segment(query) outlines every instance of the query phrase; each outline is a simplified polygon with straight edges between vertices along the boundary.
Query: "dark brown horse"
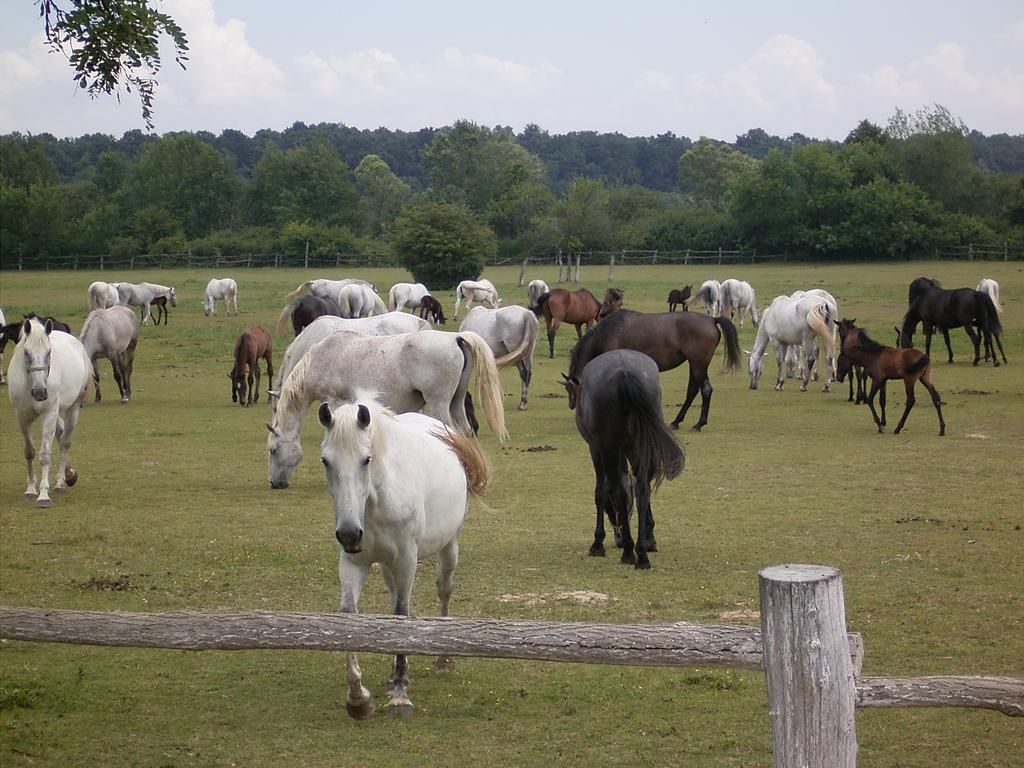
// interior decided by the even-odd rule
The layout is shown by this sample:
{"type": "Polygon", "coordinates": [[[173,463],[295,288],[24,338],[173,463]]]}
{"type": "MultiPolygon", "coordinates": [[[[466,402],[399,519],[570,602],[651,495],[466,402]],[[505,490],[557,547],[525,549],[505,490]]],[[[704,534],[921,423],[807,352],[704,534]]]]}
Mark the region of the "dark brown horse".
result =
{"type": "MultiPolygon", "coordinates": [[[[963,327],[973,344],[975,353],[973,364],[977,366],[980,359],[980,344],[984,341],[986,353],[990,351],[995,367],[1000,365],[992,344],[994,338],[1005,363],[1006,359],[1001,342],[1002,327],[994,304],[988,294],[969,288],[964,288],[949,290],[933,287],[919,293],[907,311],[901,328],[900,347],[913,347],[912,338],[918,323],[922,324],[926,339],[925,353],[930,354],[931,339],[934,329],[941,329],[947,347],[949,364],[954,361],[948,331],[953,328],[963,327]]],[[[915,285],[924,278],[919,278],[911,284],[911,296],[915,285]]]]}
{"type": "Polygon", "coordinates": [[[232,402],[237,402],[242,406],[251,405],[259,400],[259,388],[260,376],[259,359],[263,358],[266,363],[268,380],[273,382],[273,366],[272,361],[273,343],[269,332],[262,326],[250,326],[237,340],[234,347],[234,366],[229,376],[232,381],[232,402]]]}
{"type": "Polygon", "coordinates": [[[602,303],[599,311],[598,320],[603,319],[613,312],[621,309],[624,301],[624,289],[613,287],[606,289],[602,303]]]}
{"type": "Polygon", "coordinates": [[[707,424],[713,388],[708,377],[708,370],[722,336],[726,341],[726,371],[735,371],[739,366],[741,357],[736,328],[727,318],[708,316],[696,313],[642,313],[624,309],[612,314],[584,335],[572,350],[568,376],[563,376],[572,408],[582,372],[590,361],[602,353],[615,349],[632,349],[645,353],[654,360],[660,371],[671,370],[689,361],[689,381],[685,400],[678,414],[671,424],[673,429],[677,429],[699,391],[702,397],[701,415],[693,430],[698,431],[707,424]]]}
{"type": "Polygon", "coordinates": [[[150,306],[154,319],[154,325],[160,325],[161,315],[165,326],[169,319],[168,302],[167,295],[163,295],[152,298],[150,306]]]}
{"type": "MultiPolygon", "coordinates": [[[[21,331],[24,321],[23,321],[0,326],[0,356],[8,342],[16,344],[20,338],[21,331]]],[[[34,318],[44,326],[48,320],[52,325],[53,330],[57,330],[71,334],[70,326],[50,316],[39,316],[34,312],[30,312],[22,316],[26,319],[30,319],[34,318]]]]}
{"type": "Polygon", "coordinates": [[[538,316],[543,314],[546,323],[550,352],[550,359],[554,359],[554,340],[556,333],[563,321],[575,325],[578,338],[582,338],[581,326],[586,326],[587,331],[597,322],[601,304],[588,289],[580,289],[572,292],[562,289],[556,289],[539,297],[537,307],[533,310],[538,316]]]}
{"type": "Polygon", "coordinates": [[[681,304],[684,311],[688,311],[688,307],[686,301],[691,298],[692,290],[692,285],[687,285],[680,289],[672,289],[669,293],[667,301],[669,306],[669,311],[672,312],[676,311],[677,306],[681,304]]]}
{"type": "Polygon", "coordinates": [[[864,329],[852,328],[846,334],[842,347],[843,365],[854,364],[861,365],[872,380],[872,385],[867,401],[880,434],[886,425],[886,381],[902,379],[905,385],[906,397],[905,410],[894,432],[900,433],[916,400],[914,390],[916,382],[920,381],[929,393],[938,416],[941,437],[945,434],[945,425],[941,409],[941,398],[931,381],[931,361],[926,354],[917,349],[887,347],[870,338],[864,329]],[[879,394],[881,417],[876,410],[874,403],[875,395],[879,394]]]}
{"type": "MultiPolygon", "coordinates": [[[[858,404],[867,402],[866,391],[866,384],[867,374],[862,365],[855,363],[841,353],[837,362],[837,381],[842,382],[845,378],[849,377],[849,394],[848,401],[858,404]],[[856,381],[856,399],[854,395],[854,387],[856,381]]],[[[841,347],[847,335],[850,331],[855,329],[855,319],[849,320],[844,318],[836,325],[841,347]]]]}
{"type": "Polygon", "coordinates": [[[421,298],[419,315],[421,319],[431,319],[436,324],[445,324],[446,321],[441,304],[432,296],[428,294],[421,298]]]}
{"type": "Polygon", "coordinates": [[[321,316],[328,315],[342,317],[342,312],[340,307],[334,299],[313,295],[308,295],[300,298],[285,306],[279,317],[276,329],[279,336],[285,334],[290,319],[295,336],[299,335],[305,327],[321,316]]]}

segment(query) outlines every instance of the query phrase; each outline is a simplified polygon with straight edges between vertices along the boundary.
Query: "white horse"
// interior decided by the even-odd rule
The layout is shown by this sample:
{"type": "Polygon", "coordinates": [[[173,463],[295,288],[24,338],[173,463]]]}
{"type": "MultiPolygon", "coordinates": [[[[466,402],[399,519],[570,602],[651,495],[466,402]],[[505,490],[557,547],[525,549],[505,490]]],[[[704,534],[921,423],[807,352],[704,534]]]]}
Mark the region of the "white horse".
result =
{"type": "Polygon", "coordinates": [[[475,333],[467,332],[458,334],[424,329],[413,333],[375,337],[347,331],[336,332],[314,346],[293,369],[281,388],[278,408],[268,428],[269,480],[272,488],[286,488],[292,472],[303,456],[299,438],[304,415],[313,402],[351,401],[358,391],[375,390],[384,405],[398,412],[418,411],[426,405],[432,415],[468,437],[474,434],[464,407],[471,375],[476,373],[478,394],[488,423],[501,440],[507,438],[500,380],[493,356],[485,341],[475,333]]]}
{"type": "Polygon", "coordinates": [[[493,309],[499,308],[501,303],[494,285],[488,279],[482,279],[477,281],[467,280],[460,282],[456,290],[456,300],[453,320],[458,320],[458,311],[461,303],[465,302],[468,311],[475,304],[486,304],[493,309]]]}
{"type": "Polygon", "coordinates": [[[687,308],[694,302],[699,300],[703,303],[707,314],[714,316],[719,316],[721,309],[721,284],[717,281],[712,279],[703,282],[699,290],[684,302],[687,308]]]}
{"type": "Polygon", "coordinates": [[[104,309],[93,310],[87,317],[80,334],[80,339],[91,365],[95,391],[95,403],[101,403],[101,393],[97,359],[106,357],[111,363],[114,379],[118,385],[122,403],[128,402],[131,394],[131,380],[140,324],[138,319],[129,307],[114,306],[104,309]]]}
{"type": "Polygon", "coordinates": [[[276,413],[278,400],[282,384],[295,366],[313,346],[337,331],[344,330],[375,336],[392,335],[430,329],[430,323],[413,315],[396,312],[390,312],[382,315],[366,318],[349,319],[326,315],[317,318],[305,328],[286,349],[274,390],[267,390],[272,412],[276,413]]]}
{"type": "Polygon", "coordinates": [[[294,290],[286,295],[285,299],[292,300],[306,293],[337,301],[340,290],[347,285],[352,284],[372,285],[364,280],[353,278],[340,279],[342,280],[318,279],[305,281],[294,290]]]}
{"type": "Polygon", "coordinates": [[[119,283],[109,283],[97,281],[90,284],[87,294],[88,296],[88,303],[90,311],[98,309],[104,309],[121,304],[117,287],[119,283]]]}
{"type": "Polygon", "coordinates": [[[497,309],[488,309],[482,306],[472,307],[460,327],[460,331],[472,331],[484,338],[494,355],[499,369],[515,362],[521,379],[521,400],[518,410],[527,410],[528,390],[532,374],[532,359],[539,331],[539,320],[532,311],[520,306],[514,305],[497,309]]]}
{"type": "MultiPolygon", "coordinates": [[[[3,363],[2,357],[0,357],[0,384],[6,383],[6,369],[3,363]]],[[[6,325],[6,319],[1,307],[0,310],[0,328],[6,325]]],[[[2,352],[2,346],[0,346],[0,352],[2,352]]]]}
{"type": "Polygon", "coordinates": [[[801,391],[806,391],[810,370],[813,366],[817,353],[816,339],[820,339],[824,346],[826,358],[826,372],[824,391],[829,392],[832,372],[834,368],[834,342],[827,302],[820,297],[806,296],[799,298],[779,295],[762,315],[753,349],[747,353],[749,357],[750,389],[756,389],[763,370],[763,363],[767,345],[772,344],[779,367],[775,389],[781,391],[784,384],[783,364],[788,346],[799,345],[806,351],[808,362],[802,378],[801,391]]]}
{"type": "Polygon", "coordinates": [[[36,498],[37,507],[50,507],[50,471],[52,460],[52,443],[56,435],[60,442],[60,455],[54,493],[62,492],[77,481],[77,472],[68,464],[71,441],[90,378],[90,365],[82,344],[73,335],[53,330],[50,321],[44,326],[34,319],[27,319],[23,325],[20,339],[15,349],[8,372],[10,397],[23,435],[28,481],[24,496],[36,498]],[[41,420],[41,437],[39,453],[40,471],[38,486],[33,464],[36,452],[30,432],[32,424],[37,418],[41,420]]]}
{"type": "Polygon", "coordinates": [[[997,312],[1002,313],[1003,311],[1000,301],[1000,288],[999,284],[996,280],[989,278],[983,278],[979,283],[976,289],[977,291],[986,293],[992,300],[997,312]]]}
{"type": "Polygon", "coordinates": [[[216,299],[225,300],[225,314],[233,310],[234,315],[238,316],[237,297],[237,282],[231,278],[213,278],[207,283],[203,300],[204,316],[216,315],[216,299]]]}
{"type": "Polygon", "coordinates": [[[409,283],[403,282],[394,284],[390,289],[387,305],[387,311],[400,311],[404,309],[408,309],[415,313],[420,309],[423,297],[429,295],[429,291],[423,283],[409,283]]]}
{"type": "Polygon", "coordinates": [[[529,282],[527,287],[528,299],[528,304],[531,309],[537,307],[539,297],[545,293],[551,292],[548,285],[544,280],[536,279],[529,282]]]}
{"type": "MultiPolygon", "coordinates": [[[[833,331],[833,347],[838,349],[837,326],[839,315],[838,303],[833,295],[826,290],[817,288],[806,290],[798,290],[791,293],[791,298],[802,298],[806,296],[818,297],[826,301],[829,311],[829,324],[833,331]]],[[[803,379],[805,374],[804,368],[808,365],[806,352],[802,347],[798,347],[794,350],[788,350],[786,354],[787,378],[793,378],[795,368],[797,377],[803,379]]],[[[817,368],[812,365],[811,375],[812,381],[816,381],[820,378],[817,368]]],[[[833,366],[831,377],[836,378],[837,372],[836,367],[833,366]]]]}
{"type": "Polygon", "coordinates": [[[336,297],[335,297],[344,318],[363,318],[384,314],[387,310],[383,301],[370,285],[365,284],[353,283],[342,287],[336,297]]]}
{"type": "MultiPolygon", "coordinates": [[[[344,613],[358,613],[358,600],[373,563],[378,563],[389,593],[391,612],[397,615],[409,616],[412,589],[418,561],[437,555],[438,561],[436,584],[441,616],[448,616],[459,551],[458,537],[467,515],[469,498],[484,491],[491,473],[476,441],[448,431],[440,421],[418,413],[393,414],[374,400],[360,396],[357,403],[345,404],[333,409],[323,402],[317,415],[325,430],[321,446],[321,457],[334,512],[335,536],[341,547],[338,570],[341,589],[340,610],[344,613]]],[[[362,685],[362,673],[355,653],[347,653],[346,677],[349,688],[345,709],[354,719],[367,719],[376,709],[371,693],[362,685]]],[[[389,690],[388,715],[409,715],[413,708],[407,692],[409,683],[406,656],[396,655],[388,686],[389,690]]],[[[451,661],[440,656],[435,663],[438,669],[448,669],[451,661]]]]}
{"type": "Polygon", "coordinates": [[[122,282],[116,284],[119,297],[119,304],[127,306],[142,306],[142,324],[146,324],[151,317],[150,306],[153,299],[159,296],[166,296],[172,307],[176,306],[175,288],[147,282],[136,284],[122,282]]]}
{"type": "Polygon", "coordinates": [[[738,316],[738,325],[742,327],[745,314],[749,315],[752,323],[756,329],[759,321],[755,292],[751,285],[744,281],[730,278],[722,282],[720,288],[721,314],[733,320],[734,314],[738,316]]]}

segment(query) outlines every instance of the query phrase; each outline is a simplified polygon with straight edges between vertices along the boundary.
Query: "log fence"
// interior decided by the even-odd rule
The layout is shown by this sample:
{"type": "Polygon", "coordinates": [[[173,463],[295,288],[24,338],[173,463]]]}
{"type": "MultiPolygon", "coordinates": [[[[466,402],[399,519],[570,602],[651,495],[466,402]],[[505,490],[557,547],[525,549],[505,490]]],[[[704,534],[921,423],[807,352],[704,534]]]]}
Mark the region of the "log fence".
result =
{"type": "Polygon", "coordinates": [[[824,768],[855,766],[857,751],[854,709],[866,707],[963,707],[991,709],[1012,716],[1024,716],[1024,679],[1004,677],[862,677],[863,645],[860,635],[847,632],[841,575],[834,567],[810,565],[779,565],[760,571],[761,628],[680,622],[657,625],[624,625],[453,618],[418,618],[348,614],[241,612],[208,614],[188,612],[154,614],[116,613],[28,608],[0,608],[0,638],[8,640],[205,651],[271,649],[372,652],[390,654],[454,656],[644,666],[708,666],[765,671],[775,768],[815,765],[824,768]]]}

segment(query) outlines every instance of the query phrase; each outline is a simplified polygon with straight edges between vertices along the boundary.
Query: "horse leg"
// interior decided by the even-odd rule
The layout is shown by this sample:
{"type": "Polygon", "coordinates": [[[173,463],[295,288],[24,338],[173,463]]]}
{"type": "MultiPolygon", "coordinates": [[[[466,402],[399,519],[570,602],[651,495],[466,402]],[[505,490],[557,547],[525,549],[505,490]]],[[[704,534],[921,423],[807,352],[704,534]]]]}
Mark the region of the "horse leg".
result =
{"type": "Polygon", "coordinates": [[[884,432],[883,424],[875,408],[874,400],[878,391],[884,386],[884,381],[878,381],[873,379],[871,389],[868,395],[867,403],[868,403],[874,421],[880,433],[884,432]]]}
{"type": "Polygon", "coordinates": [[[521,380],[521,401],[518,407],[521,411],[527,409],[528,394],[528,390],[532,375],[532,367],[529,359],[524,359],[517,362],[517,367],[521,380]]]}
{"type": "Polygon", "coordinates": [[[628,471],[624,457],[620,457],[621,466],[606,467],[606,476],[610,481],[608,488],[608,498],[619,529],[621,533],[622,554],[620,558],[620,563],[633,565],[642,568],[638,561],[639,529],[639,522],[637,541],[634,542],[630,526],[631,498],[628,490],[629,480],[628,471]]]}
{"type": "Polygon", "coordinates": [[[547,332],[549,343],[549,351],[550,349],[549,359],[554,359],[554,342],[557,331],[561,323],[558,318],[553,318],[547,322],[547,332]]]}
{"type": "Polygon", "coordinates": [[[258,381],[259,370],[258,367],[258,360],[250,360],[248,364],[247,382],[248,386],[246,405],[252,406],[253,402],[254,380],[258,381]]]}
{"type": "Polygon", "coordinates": [[[914,391],[916,379],[913,377],[908,377],[905,381],[906,401],[905,408],[901,418],[894,430],[894,434],[899,434],[902,430],[911,410],[915,403],[916,399],[914,391]]]}
{"type": "Polygon", "coordinates": [[[49,494],[50,488],[50,473],[52,462],[52,445],[57,428],[58,415],[56,407],[51,412],[45,413],[41,417],[41,436],[39,453],[40,469],[40,475],[36,503],[37,507],[46,508],[52,506],[52,501],[49,494]]]}
{"type": "MultiPolygon", "coordinates": [[[[438,552],[438,568],[436,580],[437,593],[440,603],[440,616],[445,617],[450,615],[449,611],[450,599],[454,589],[454,572],[458,562],[459,554],[459,547],[456,537],[438,552]]],[[[454,667],[454,662],[452,658],[447,656],[440,656],[435,659],[434,670],[444,672],[451,671],[454,667]]]]}
{"type": "Polygon", "coordinates": [[[930,368],[927,368],[923,373],[920,379],[922,383],[928,391],[930,395],[938,417],[940,428],[939,436],[945,436],[945,424],[941,409],[941,397],[932,384],[930,368]]]}
{"type": "MultiPolygon", "coordinates": [[[[398,553],[395,562],[388,566],[382,564],[381,573],[390,582],[389,589],[392,599],[392,614],[403,616],[409,616],[410,597],[417,565],[416,552],[398,553]]],[[[408,696],[408,688],[409,682],[407,657],[403,655],[395,655],[391,679],[388,681],[389,697],[387,712],[389,717],[401,716],[406,717],[412,714],[413,705],[408,696]]]]}
{"type": "Polygon", "coordinates": [[[114,380],[118,387],[121,402],[127,402],[127,398],[125,394],[123,368],[123,358],[121,353],[115,353],[110,359],[114,380]]]}
{"type": "Polygon", "coordinates": [[[34,469],[34,460],[36,456],[36,449],[31,436],[31,429],[32,421],[27,414],[24,415],[19,411],[18,418],[19,425],[23,434],[24,444],[24,455],[26,460],[27,470],[27,485],[24,495],[28,498],[34,498],[38,495],[37,486],[37,481],[34,469]]]}
{"type": "MultiPolygon", "coordinates": [[[[991,335],[998,347],[1003,363],[1008,363],[1008,360],[1003,349],[1000,334],[996,331],[992,331],[991,335]]],[[[996,366],[1000,365],[999,364],[995,357],[995,350],[992,351],[992,356],[996,366]]]]}
{"type": "Polygon", "coordinates": [[[817,347],[816,342],[805,346],[807,353],[806,365],[801,382],[800,391],[805,392],[811,379],[811,373],[817,361],[817,347]]]}
{"type": "Polygon", "coordinates": [[[701,431],[701,428],[707,424],[708,420],[710,405],[713,389],[706,370],[703,373],[703,380],[700,384],[701,402],[701,414],[699,420],[690,430],[696,432],[701,431]]]}
{"type": "Polygon", "coordinates": [[[125,364],[124,368],[125,392],[129,399],[132,391],[131,386],[131,380],[133,371],[134,361],[137,345],[137,338],[131,340],[125,351],[124,356],[125,364]]]}
{"type": "Polygon", "coordinates": [[[59,435],[60,457],[55,485],[54,492],[63,492],[68,487],[72,486],[77,482],[78,474],[70,465],[70,453],[72,437],[80,415],[80,404],[76,402],[64,413],[63,425],[59,435]]]}
{"type": "MultiPolygon", "coordinates": [[[[350,651],[346,656],[346,679],[348,686],[348,694],[346,702],[346,711],[352,719],[363,720],[368,718],[375,712],[375,705],[371,694],[362,684],[362,671],[358,663],[357,655],[350,651]]],[[[358,600],[368,573],[368,569],[351,562],[342,553],[339,563],[339,576],[342,590],[340,609],[342,613],[358,613],[358,600]]]]}
{"type": "Polygon", "coordinates": [[[95,357],[92,359],[93,379],[95,391],[94,403],[97,404],[101,403],[101,396],[100,379],[98,369],[97,359],[95,357]]]}
{"type": "Polygon", "coordinates": [[[143,301],[142,310],[142,324],[144,325],[148,322],[151,317],[151,313],[150,300],[143,301]]]}
{"type": "MultiPolygon", "coordinates": [[[[604,525],[604,516],[607,505],[608,494],[606,489],[607,481],[600,455],[592,448],[590,452],[595,472],[595,482],[594,499],[596,511],[596,518],[594,540],[589,550],[589,556],[596,557],[604,557],[606,553],[603,542],[606,536],[604,525]]],[[[611,513],[609,509],[609,517],[614,529],[615,520],[611,518],[611,513]]]]}
{"type": "Polygon", "coordinates": [[[886,427],[886,407],[887,385],[887,381],[883,380],[881,384],[879,395],[879,400],[881,415],[880,427],[886,427]]]}
{"type": "Polygon", "coordinates": [[[691,361],[687,392],[684,402],[677,415],[670,425],[672,429],[678,429],[679,425],[683,420],[689,408],[700,389],[701,383],[695,374],[692,362],[691,361]]]}

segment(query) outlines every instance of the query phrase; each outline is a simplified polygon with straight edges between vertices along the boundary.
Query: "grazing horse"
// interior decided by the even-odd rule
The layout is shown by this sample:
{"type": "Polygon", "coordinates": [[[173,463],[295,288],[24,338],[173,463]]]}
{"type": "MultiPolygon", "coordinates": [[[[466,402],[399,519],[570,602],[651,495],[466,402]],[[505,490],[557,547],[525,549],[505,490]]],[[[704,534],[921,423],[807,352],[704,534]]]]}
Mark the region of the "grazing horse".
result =
{"type": "Polygon", "coordinates": [[[481,279],[476,281],[468,280],[461,281],[457,287],[455,308],[453,320],[458,320],[458,311],[461,303],[465,302],[467,311],[476,304],[486,304],[493,309],[500,307],[501,301],[493,284],[488,279],[481,279]]]}
{"type": "Polygon", "coordinates": [[[919,380],[928,391],[937,413],[940,428],[939,436],[945,435],[945,424],[941,409],[941,399],[931,380],[931,363],[928,355],[916,349],[886,347],[869,337],[864,329],[852,327],[846,335],[843,344],[843,354],[854,364],[862,365],[873,382],[867,401],[880,434],[886,425],[886,384],[888,380],[902,379],[905,385],[906,399],[905,410],[893,433],[900,433],[916,400],[914,392],[915,383],[919,380]],[[878,393],[882,416],[875,410],[874,400],[878,393]]]}
{"type": "Polygon", "coordinates": [[[151,310],[154,320],[154,325],[159,325],[162,317],[164,325],[167,325],[169,318],[169,311],[167,305],[167,296],[158,296],[153,299],[151,303],[151,310]]]}
{"type": "Polygon", "coordinates": [[[712,279],[703,282],[698,292],[690,297],[684,304],[688,307],[693,302],[700,301],[704,304],[706,313],[713,316],[719,316],[721,308],[721,284],[717,281],[712,279]]]}
{"type": "Polygon", "coordinates": [[[315,319],[299,333],[285,351],[278,377],[274,390],[267,390],[272,412],[276,412],[278,399],[284,381],[295,366],[313,346],[337,331],[342,330],[377,336],[413,332],[430,328],[430,324],[424,320],[402,313],[393,312],[370,318],[347,319],[329,315],[324,315],[315,319]]]}
{"type": "Polygon", "coordinates": [[[225,313],[232,312],[236,316],[238,315],[237,298],[237,282],[231,278],[213,278],[207,283],[203,300],[204,316],[216,315],[216,303],[218,299],[225,301],[225,313]]]}
{"type": "Polygon", "coordinates": [[[550,358],[554,360],[554,340],[558,329],[563,322],[574,324],[578,339],[582,337],[581,327],[585,326],[588,331],[597,321],[601,305],[589,290],[584,288],[573,291],[563,289],[556,289],[541,296],[538,300],[538,306],[533,310],[535,314],[544,316],[549,344],[550,358]]]}
{"type": "Polygon", "coordinates": [[[294,290],[285,296],[287,300],[291,301],[306,293],[325,298],[329,298],[337,302],[340,290],[347,285],[354,284],[360,284],[372,287],[370,283],[360,279],[352,278],[338,280],[322,279],[309,280],[302,283],[294,290]]]}
{"type": "Polygon", "coordinates": [[[88,303],[90,311],[97,309],[104,309],[120,304],[119,294],[117,288],[118,283],[110,283],[97,281],[90,284],[87,291],[88,299],[88,303]]]}
{"type": "Polygon", "coordinates": [[[242,406],[251,405],[259,401],[259,387],[261,374],[259,364],[260,357],[266,363],[268,383],[273,381],[273,365],[272,361],[273,345],[271,335],[265,327],[256,325],[248,327],[236,341],[234,347],[234,364],[229,376],[232,382],[232,402],[237,402],[242,406]]]}
{"type": "Polygon", "coordinates": [[[669,292],[667,301],[670,313],[676,311],[677,307],[681,305],[684,312],[688,310],[688,303],[692,294],[692,285],[687,285],[680,289],[673,289],[669,292]]]}
{"type": "Polygon", "coordinates": [[[471,332],[457,334],[431,330],[411,333],[377,337],[346,331],[337,331],[313,347],[295,366],[282,386],[277,410],[268,428],[269,480],[272,488],[286,488],[291,473],[303,457],[299,437],[304,415],[314,401],[351,401],[358,391],[372,390],[377,393],[384,405],[398,412],[418,411],[426,406],[434,417],[467,436],[474,434],[465,412],[465,399],[471,376],[475,373],[484,411],[492,430],[503,440],[506,436],[500,379],[491,350],[481,337],[471,332]]]}
{"type": "Polygon", "coordinates": [[[975,353],[973,365],[977,366],[981,357],[980,346],[983,337],[986,350],[992,350],[992,360],[997,368],[1000,364],[991,343],[994,338],[1005,363],[1007,361],[1001,342],[1002,328],[995,305],[988,294],[968,288],[949,290],[938,288],[932,288],[916,298],[909,308],[902,323],[899,346],[908,348],[913,346],[912,338],[918,324],[922,322],[926,338],[925,353],[930,355],[931,340],[934,329],[938,328],[942,331],[949,355],[948,363],[954,362],[948,334],[949,329],[963,327],[973,344],[975,353]],[[975,330],[975,326],[981,331],[981,338],[975,330]]]}
{"type": "Polygon", "coordinates": [[[415,313],[420,308],[423,297],[429,295],[429,291],[423,283],[413,283],[401,282],[393,285],[388,294],[387,311],[400,311],[406,308],[415,313]]]}
{"type": "Polygon", "coordinates": [[[424,319],[431,318],[435,324],[446,325],[446,318],[443,313],[443,309],[441,303],[429,294],[422,297],[419,310],[419,318],[424,319]]]}
{"type": "Polygon", "coordinates": [[[319,317],[326,315],[341,317],[341,309],[333,298],[310,295],[299,298],[285,306],[280,314],[276,327],[276,331],[279,337],[285,335],[290,320],[296,338],[306,327],[319,317]]]}
{"type": "Polygon", "coordinates": [[[138,318],[130,308],[122,306],[114,306],[104,309],[94,310],[87,316],[80,335],[80,339],[91,365],[95,391],[94,403],[101,403],[101,390],[97,360],[104,357],[110,361],[122,403],[128,402],[131,395],[131,381],[140,325],[138,318]]]}
{"type": "Polygon", "coordinates": [[[738,316],[736,321],[742,328],[744,316],[749,315],[752,323],[756,329],[759,321],[754,288],[747,282],[730,278],[721,283],[721,313],[733,320],[734,314],[738,316]]]}
{"type": "Polygon", "coordinates": [[[708,369],[723,335],[726,342],[724,370],[733,372],[740,364],[740,352],[736,328],[727,318],[702,316],[695,313],[642,313],[624,309],[612,314],[585,334],[572,350],[568,376],[563,375],[567,389],[579,386],[580,377],[588,363],[600,354],[615,349],[632,349],[645,353],[655,361],[660,371],[671,370],[689,361],[689,377],[686,398],[670,427],[677,429],[699,391],[702,397],[701,416],[692,431],[700,431],[707,423],[713,389],[708,376],[708,369]]]}
{"type": "Polygon", "coordinates": [[[528,301],[529,308],[532,309],[537,306],[537,302],[540,296],[550,291],[547,283],[540,279],[531,280],[527,287],[528,301]]]}
{"type": "Polygon", "coordinates": [[[975,290],[988,294],[992,301],[998,313],[1003,313],[1000,298],[1000,288],[999,284],[996,280],[989,278],[982,278],[975,290]]]}
{"type": "Polygon", "coordinates": [[[606,290],[602,301],[600,307],[598,315],[599,320],[603,319],[613,312],[621,309],[624,302],[624,288],[609,287],[606,290]]]}
{"type": "MultiPolygon", "coordinates": [[[[814,288],[806,290],[797,290],[790,294],[790,298],[797,299],[809,296],[824,299],[829,312],[830,326],[839,318],[839,308],[838,303],[834,296],[825,289],[814,288]]],[[[798,378],[804,379],[804,369],[807,364],[806,350],[801,346],[793,346],[786,349],[787,378],[793,378],[796,369],[798,378]]],[[[811,380],[816,381],[820,378],[817,368],[817,356],[811,367],[811,380]]],[[[833,349],[837,344],[837,338],[833,333],[833,349]]],[[[837,374],[834,367],[831,375],[835,378],[837,374]]],[[[815,345],[817,350],[817,341],[815,345]]]]}
{"type": "Polygon", "coordinates": [[[826,373],[824,391],[829,392],[831,376],[834,370],[834,333],[827,301],[821,297],[808,295],[795,298],[783,295],[777,297],[762,315],[752,351],[747,353],[749,357],[750,389],[757,389],[759,379],[763,371],[764,356],[769,343],[773,348],[777,359],[778,371],[775,391],[782,391],[785,380],[783,364],[788,348],[797,345],[801,346],[807,355],[807,362],[802,375],[801,391],[806,391],[817,354],[817,342],[819,338],[824,345],[826,360],[826,373]]]}
{"type": "MultiPolygon", "coordinates": [[[[441,616],[448,616],[459,552],[458,535],[467,517],[469,497],[483,493],[490,479],[490,469],[476,441],[451,432],[438,420],[416,412],[396,415],[361,393],[354,402],[334,408],[322,402],[317,417],[325,430],[321,446],[321,457],[334,514],[335,537],[339,544],[340,612],[357,614],[360,593],[374,563],[378,563],[389,593],[391,613],[402,616],[411,614],[411,594],[418,561],[437,555],[438,561],[436,584],[441,616]]],[[[345,708],[353,719],[366,719],[376,711],[372,695],[363,685],[356,653],[347,653],[348,694],[345,708]]],[[[396,655],[388,686],[390,694],[387,708],[389,715],[410,715],[413,707],[408,695],[409,682],[406,655],[396,655]]],[[[440,670],[450,669],[451,660],[439,656],[435,667],[440,670]]]]}
{"type": "Polygon", "coordinates": [[[25,319],[9,368],[9,394],[23,437],[28,481],[24,496],[35,499],[38,507],[51,507],[50,474],[53,440],[56,435],[60,442],[60,455],[54,492],[58,493],[75,484],[79,474],[68,464],[71,443],[90,376],[90,366],[84,347],[74,336],[54,329],[51,322],[42,325],[35,318],[25,319]],[[41,437],[39,453],[40,471],[38,486],[33,464],[37,452],[30,433],[32,424],[37,418],[41,423],[41,437]]]}
{"type": "Polygon", "coordinates": [[[596,511],[594,540],[589,549],[590,556],[604,556],[604,515],[608,518],[615,534],[616,545],[622,547],[621,562],[642,570],[651,568],[648,553],[657,549],[653,532],[654,521],[650,503],[652,491],[665,479],[674,479],[684,467],[684,453],[665,424],[662,412],[658,365],[647,355],[630,349],[619,349],[600,354],[591,361],[576,384],[569,387],[570,407],[575,406],[577,430],[588,444],[596,476],[594,496],[596,511]],[[637,535],[634,544],[629,521],[634,501],[637,514],[637,535]]]}
{"type": "Polygon", "coordinates": [[[119,304],[127,306],[141,306],[142,324],[146,324],[151,317],[150,306],[153,298],[157,296],[166,296],[170,302],[172,307],[176,305],[176,298],[174,288],[147,282],[136,284],[122,282],[116,284],[119,297],[119,304]]]}
{"type": "Polygon", "coordinates": [[[935,279],[922,276],[914,279],[909,285],[908,290],[908,307],[914,303],[921,295],[933,289],[937,289],[942,287],[939,281],[935,279]]]}
{"type": "Polygon", "coordinates": [[[866,387],[867,374],[863,366],[850,360],[842,351],[842,345],[850,331],[854,330],[856,319],[849,320],[844,318],[837,324],[837,330],[840,341],[840,354],[837,361],[837,381],[842,382],[845,378],[849,377],[849,394],[848,401],[858,404],[867,402],[866,387]],[[856,399],[854,395],[854,386],[856,380],[856,399]]]}
{"type": "Polygon", "coordinates": [[[515,363],[521,379],[521,401],[517,409],[527,410],[528,390],[532,375],[532,359],[539,331],[539,322],[531,310],[517,305],[491,310],[481,306],[472,308],[460,326],[460,331],[471,331],[480,335],[487,343],[496,359],[496,364],[499,369],[515,363]]]}
{"type": "Polygon", "coordinates": [[[354,283],[342,287],[338,294],[337,301],[342,317],[351,319],[369,317],[384,314],[387,309],[383,301],[369,285],[354,283]]]}

